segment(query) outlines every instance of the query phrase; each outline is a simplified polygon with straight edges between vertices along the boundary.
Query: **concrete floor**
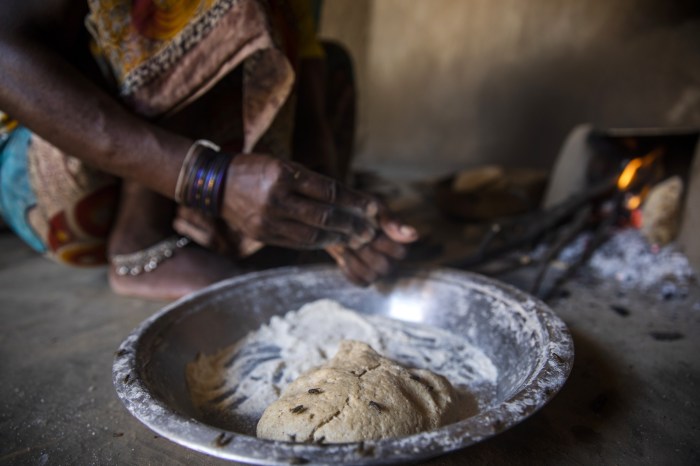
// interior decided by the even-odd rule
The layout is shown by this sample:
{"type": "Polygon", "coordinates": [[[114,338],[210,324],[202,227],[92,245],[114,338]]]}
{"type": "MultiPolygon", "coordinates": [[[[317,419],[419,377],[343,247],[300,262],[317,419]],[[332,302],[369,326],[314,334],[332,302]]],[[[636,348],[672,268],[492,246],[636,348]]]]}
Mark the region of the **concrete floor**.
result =
{"type": "MultiPolygon", "coordinates": [[[[531,418],[503,434],[468,449],[430,461],[433,466],[472,464],[700,464],[700,409],[697,396],[700,386],[700,289],[695,283],[687,296],[670,300],[617,290],[614,283],[581,278],[567,284],[567,294],[550,304],[571,328],[576,347],[576,362],[569,380],[557,397],[531,418]]],[[[117,398],[110,379],[114,352],[126,334],[163,304],[115,296],[108,290],[105,269],[67,269],[36,255],[11,234],[0,234],[0,404],[0,464],[226,464],[219,460],[186,449],[154,434],[128,413],[117,398]]]]}

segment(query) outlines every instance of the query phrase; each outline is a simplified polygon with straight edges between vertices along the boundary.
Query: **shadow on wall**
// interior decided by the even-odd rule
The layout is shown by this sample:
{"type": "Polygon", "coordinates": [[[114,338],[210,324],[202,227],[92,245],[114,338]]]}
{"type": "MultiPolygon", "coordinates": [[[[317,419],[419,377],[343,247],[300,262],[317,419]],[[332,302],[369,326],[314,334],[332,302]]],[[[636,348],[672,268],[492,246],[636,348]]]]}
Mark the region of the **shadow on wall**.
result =
{"type": "Polygon", "coordinates": [[[533,166],[544,168],[550,167],[568,132],[577,124],[588,121],[598,127],[700,126],[700,18],[676,26],[609,43],[600,43],[580,54],[562,54],[543,57],[494,70],[480,88],[476,102],[477,114],[475,131],[479,138],[479,151],[492,160],[507,164],[533,166]]]}

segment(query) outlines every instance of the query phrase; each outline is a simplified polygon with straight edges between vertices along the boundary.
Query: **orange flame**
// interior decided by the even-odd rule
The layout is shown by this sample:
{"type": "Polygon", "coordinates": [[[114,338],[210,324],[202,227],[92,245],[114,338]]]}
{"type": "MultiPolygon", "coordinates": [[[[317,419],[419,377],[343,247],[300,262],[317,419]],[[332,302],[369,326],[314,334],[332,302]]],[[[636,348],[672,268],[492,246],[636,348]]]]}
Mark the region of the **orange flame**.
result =
{"type": "Polygon", "coordinates": [[[620,190],[626,190],[634,180],[639,170],[650,166],[663,152],[663,148],[658,147],[645,156],[633,159],[629,162],[627,164],[618,178],[617,185],[620,190]]]}
{"type": "Polygon", "coordinates": [[[637,172],[642,166],[642,158],[635,158],[628,163],[618,178],[617,185],[620,190],[625,190],[631,183],[635,176],[637,172]]]}
{"type": "Polygon", "coordinates": [[[626,206],[628,210],[634,210],[640,207],[642,200],[641,196],[637,195],[635,195],[630,197],[627,201],[626,206]]]}

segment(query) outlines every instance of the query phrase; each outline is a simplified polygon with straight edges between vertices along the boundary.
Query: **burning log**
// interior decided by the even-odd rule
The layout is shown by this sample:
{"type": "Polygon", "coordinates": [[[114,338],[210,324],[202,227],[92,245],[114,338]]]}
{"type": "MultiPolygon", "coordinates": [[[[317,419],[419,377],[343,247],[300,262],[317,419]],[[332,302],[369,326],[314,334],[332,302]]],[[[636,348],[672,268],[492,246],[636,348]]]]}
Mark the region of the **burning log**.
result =
{"type": "Polygon", "coordinates": [[[537,274],[530,291],[533,294],[537,295],[539,291],[546,274],[549,269],[549,264],[556,259],[563,249],[575,239],[578,234],[582,232],[590,221],[592,210],[590,206],[585,206],[581,211],[576,214],[570,225],[563,227],[561,233],[551,248],[547,251],[542,260],[542,263],[537,274]]]}
{"type": "MultiPolygon", "coordinates": [[[[607,240],[613,228],[625,214],[629,216],[630,211],[638,208],[646,194],[649,184],[656,176],[656,162],[664,152],[663,147],[657,147],[645,155],[628,161],[620,173],[569,198],[548,209],[491,225],[473,254],[447,264],[452,267],[468,269],[483,268],[496,259],[501,258],[519,248],[541,244],[550,245],[538,259],[540,263],[531,287],[531,292],[545,299],[550,296],[575,273],[578,268],[586,263],[601,244],[607,240]],[[551,266],[564,249],[575,240],[578,235],[589,228],[593,228],[593,235],[581,255],[558,276],[548,290],[543,291],[543,283],[551,266]]],[[[532,256],[522,256],[516,260],[507,261],[499,270],[491,270],[491,275],[497,275],[534,262],[532,256]]]]}
{"type": "MultiPolygon", "coordinates": [[[[544,293],[539,290],[539,283],[537,295],[546,301],[567,281],[571,278],[578,268],[587,263],[597,248],[603,244],[608,238],[611,232],[611,228],[617,220],[617,214],[605,216],[597,226],[592,238],[588,243],[583,253],[577,259],[574,263],[570,264],[563,274],[557,278],[551,287],[544,293]]],[[[613,211],[618,213],[621,206],[621,197],[617,195],[617,202],[614,207],[613,211]]],[[[542,267],[548,267],[547,262],[542,267]]]]}
{"type": "Polygon", "coordinates": [[[476,252],[469,256],[450,262],[446,265],[458,268],[470,268],[482,264],[518,248],[539,242],[546,234],[550,233],[569,221],[581,209],[592,203],[607,198],[615,192],[615,180],[613,179],[593,187],[585,192],[575,195],[558,205],[546,210],[520,216],[502,223],[494,223],[482,239],[476,252]],[[501,244],[495,244],[496,240],[502,240],[501,244]]]}

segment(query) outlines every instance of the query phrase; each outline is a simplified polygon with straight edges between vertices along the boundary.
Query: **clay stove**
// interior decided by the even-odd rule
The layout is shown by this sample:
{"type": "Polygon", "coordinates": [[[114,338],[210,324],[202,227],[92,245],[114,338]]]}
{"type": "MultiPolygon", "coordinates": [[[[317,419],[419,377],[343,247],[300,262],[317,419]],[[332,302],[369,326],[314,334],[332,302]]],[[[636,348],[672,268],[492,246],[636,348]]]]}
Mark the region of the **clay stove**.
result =
{"type": "Polygon", "coordinates": [[[583,124],[573,130],[563,146],[549,180],[540,208],[519,215],[493,220],[472,252],[449,265],[503,278],[518,270],[521,277],[507,279],[545,299],[549,298],[584,265],[598,266],[601,272],[621,281],[642,281],[664,287],[668,278],[673,278],[666,289],[675,289],[675,282],[692,280],[693,272],[684,253],[688,255],[696,269],[700,269],[700,239],[692,233],[700,226],[696,206],[700,201],[700,147],[698,130],[628,129],[601,130],[583,124]],[[646,274],[635,273],[642,268],[646,274]]]}
{"type": "Polygon", "coordinates": [[[551,175],[549,186],[543,202],[543,208],[548,209],[604,180],[616,177],[618,187],[623,193],[623,207],[627,209],[632,224],[645,230],[649,241],[661,245],[677,239],[681,250],[688,256],[696,271],[700,271],[700,237],[696,233],[700,227],[700,147],[700,129],[669,129],[659,128],[637,129],[597,129],[589,125],[581,125],[572,131],[564,144],[551,175]],[[670,210],[677,210],[676,214],[666,211],[669,232],[651,232],[653,216],[659,216],[648,205],[656,201],[650,195],[655,187],[667,186],[672,182],[681,189],[676,204],[663,207],[670,210]],[[647,203],[646,218],[639,217],[647,203]],[[635,180],[635,176],[645,178],[635,180]]]}

